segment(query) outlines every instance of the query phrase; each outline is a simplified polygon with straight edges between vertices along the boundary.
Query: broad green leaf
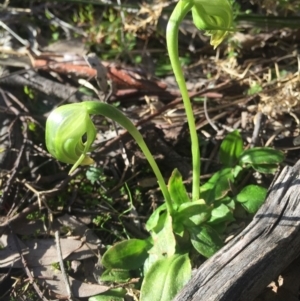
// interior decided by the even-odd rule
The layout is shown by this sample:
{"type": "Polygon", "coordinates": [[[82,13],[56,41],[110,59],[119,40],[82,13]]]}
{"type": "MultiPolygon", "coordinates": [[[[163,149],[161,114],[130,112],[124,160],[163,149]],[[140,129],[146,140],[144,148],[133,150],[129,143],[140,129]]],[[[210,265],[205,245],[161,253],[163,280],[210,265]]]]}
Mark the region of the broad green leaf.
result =
{"type": "Polygon", "coordinates": [[[264,202],[267,193],[267,189],[256,185],[249,185],[245,187],[241,190],[241,191],[236,197],[236,201],[240,203],[249,213],[256,213],[257,211],[264,202]]]}
{"type": "Polygon", "coordinates": [[[184,203],[191,202],[190,198],[189,198],[182,180],[182,176],[181,175],[177,169],[175,169],[172,174],[169,180],[168,185],[168,189],[172,200],[174,205],[173,206],[175,210],[182,204],[184,203]]]}
{"type": "Polygon", "coordinates": [[[166,203],[165,203],[160,206],[152,213],[147,222],[145,228],[146,226],[146,230],[149,232],[154,229],[154,228],[158,226],[161,215],[162,212],[166,211],[167,207],[166,208],[166,203]]]}
{"type": "Polygon", "coordinates": [[[152,236],[156,233],[157,235],[165,226],[166,220],[168,217],[169,216],[168,211],[164,211],[159,217],[157,225],[150,231],[150,233],[152,236]]]}
{"type": "Polygon", "coordinates": [[[205,204],[204,200],[200,200],[196,201],[182,204],[178,209],[178,210],[174,215],[174,228],[181,225],[188,226],[190,227],[199,225],[205,222],[209,219],[211,215],[212,207],[209,206],[205,204]]]}
{"type": "Polygon", "coordinates": [[[164,225],[161,230],[157,233],[152,231],[151,235],[153,239],[153,246],[149,251],[150,254],[158,256],[157,257],[158,260],[159,258],[167,256],[171,256],[175,254],[176,241],[174,236],[172,224],[172,220],[171,216],[167,215],[164,225]]]}
{"type": "MultiPolygon", "coordinates": [[[[176,238],[176,252],[179,253],[179,249],[181,254],[186,253],[187,253],[191,250],[192,246],[190,241],[190,237],[189,232],[185,230],[183,235],[181,237],[177,235],[176,238]]],[[[162,255],[154,250],[154,253],[151,253],[151,251],[149,251],[149,255],[146,260],[143,267],[143,274],[146,275],[149,270],[156,261],[168,257],[162,255]]]]}
{"type": "Polygon", "coordinates": [[[102,263],[105,268],[110,269],[114,269],[133,270],[137,269],[143,265],[148,255],[148,250],[152,247],[148,240],[131,239],[117,243],[107,250],[104,254],[102,258],[102,263]]]}
{"type": "Polygon", "coordinates": [[[213,209],[211,213],[211,217],[208,222],[209,225],[215,225],[219,224],[223,222],[227,222],[234,221],[234,219],[232,211],[224,204],[220,204],[219,206],[213,209]]]}
{"type": "Polygon", "coordinates": [[[277,172],[278,170],[278,165],[272,164],[257,165],[253,164],[252,166],[251,164],[252,168],[261,173],[268,174],[273,174],[277,172]]]}
{"type": "Polygon", "coordinates": [[[234,181],[232,170],[231,168],[223,168],[214,174],[205,184],[200,187],[200,192],[201,198],[205,200],[205,201],[208,205],[212,204],[215,200],[218,200],[226,196],[229,191],[231,190],[230,183],[234,181]]]}
{"type": "Polygon", "coordinates": [[[100,277],[100,280],[106,282],[113,282],[118,283],[127,282],[130,280],[131,276],[130,271],[128,270],[115,269],[111,269],[109,270],[105,270],[100,277]]]}
{"type": "Polygon", "coordinates": [[[235,209],[235,201],[232,197],[228,196],[227,196],[223,198],[214,202],[214,208],[215,208],[222,204],[226,205],[229,209],[230,210],[233,212],[235,209]]]}
{"type": "Polygon", "coordinates": [[[149,270],[154,263],[158,260],[162,258],[162,256],[159,256],[156,254],[149,253],[149,255],[146,260],[143,267],[143,272],[145,276],[149,270]]]}
{"type": "Polygon", "coordinates": [[[221,163],[226,166],[230,166],[230,167],[237,163],[238,158],[241,154],[243,150],[243,141],[239,132],[239,131],[235,130],[227,135],[222,142],[220,148],[219,156],[220,160],[221,163]]]}
{"type": "MultiPolygon", "coordinates": [[[[180,237],[183,237],[184,235],[185,229],[184,225],[180,222],[179,222],[176,220],[174,220],[173,227],[173,229],[174,233],[180,237]]],[[[176,216],[174,217],[176,218],[176,216]]]]}
{"type": "Polygon", "coordinates": [[[205,257],[210,257],[218,251],[223,245],[223,243],[218,234],[213,228],[207,225],[202,225],[204,226],[192,227],[188,229],[190,233],[191,237],[191,242],[194,247],[199,253],[205,257]]]}
{"type": "Polygon", "coordinates": [[[122,288],[115,288],[117,289],[112,289],[102,294],[94,296],[89,298],[88,301],[124,301],[124,298],[126,294],[126,290],[122,288]]]}
{"type": "Polygon", "coordinates": [[[175,296],[188,281],[191,276],[191,266],[188,254],[182,255],[176,254],[170,257],[161,259],[155,262],[151,267],[145,276],[141,289],[140,301],[168,301],[172,300],[175,296]]]}
{"type": "Polygon", "coordinates": [[[280,151],[272,149],[274,148],[264,147],[257,147],[255,148],[254,148],[243,151],[239,158],[239,164],[243,166],[248,164],[253,166],[268,165],[278,164],[282,162],[284,158],[284,154],[280,151]]]}
{"type": "Polygon", "coordinates": [[[232,168],[232,172],[234,179],[237,179],[244,169],[242,166],[238,165],[237,165],[232,168]]]}

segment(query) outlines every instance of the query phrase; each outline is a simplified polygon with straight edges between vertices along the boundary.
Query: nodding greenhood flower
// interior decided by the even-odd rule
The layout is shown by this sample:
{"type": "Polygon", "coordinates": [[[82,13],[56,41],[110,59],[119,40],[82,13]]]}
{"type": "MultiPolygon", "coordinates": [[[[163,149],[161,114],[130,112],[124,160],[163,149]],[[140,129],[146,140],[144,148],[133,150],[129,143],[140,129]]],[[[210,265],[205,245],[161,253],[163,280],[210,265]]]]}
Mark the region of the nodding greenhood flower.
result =
{"type": "Polygon", "coordinates": [[[86,153],[90,150],[91,146],[95,139],[96,135],[96,130],[87,110],[81,103],[76,103],[74,104],[64,105],[51,112],[46,123],[46,146],[50,154],[62,162],[70,164],[74,164],[70,172],[74,171],[79,165],[88,165],[94,162],[86,153]],[[87,139],[83,143],[83,137],[87,139]]]}
{"type": "Polygon", "coordinates": [[[46,125],[46,146],[51,155],[57,159],[65,163],[74,164],[70,172],[74,171],[79,165],[85,165],[92,164],[93,160],[86,153],[91,150],[91,146],[95,139],[96,135],[96,129],[89,115],[92,114],[104,116],[118,123],[130,133],[140,147],[153,170],[157,178],[159,185],[167,203],[167,207],[170,214],[173,212],[172,202],[164,179],[156,163],[141,134],[130,120],[119,110],[113,106],[103,102],[95,101],[87,101],[79,103],[70,104],[59,107],[52,111],[47,120],[46,125]]]}
{"type": "Polygon", "coordinates": [[[207,35],[211,36],[211,44],[215,48],[223,41],[227,34],[230,29],[231,31],[233,20],[233,16],[231,4],[226,0],[193,0],[194,6],[193,4],[192,11],[193,21],[196,27],[200,30],[205,30],[207,35]]]}

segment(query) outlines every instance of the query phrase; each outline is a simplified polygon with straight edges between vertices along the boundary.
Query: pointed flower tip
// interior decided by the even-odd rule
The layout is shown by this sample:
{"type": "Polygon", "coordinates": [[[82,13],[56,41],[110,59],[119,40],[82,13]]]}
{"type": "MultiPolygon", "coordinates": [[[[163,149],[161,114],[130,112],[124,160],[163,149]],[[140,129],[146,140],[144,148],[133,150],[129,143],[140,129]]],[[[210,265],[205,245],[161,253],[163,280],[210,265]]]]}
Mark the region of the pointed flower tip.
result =
{"type": "Polygon", "coordinates": [[[214,33],[211,33],[211,38],[210,43],[213,47],[215,49],[219,46],[228,34],[227,30],[226,32],[216,33],[218,32],[214,33]]]}
{"type": "Polygon", "coordinates": [[[90,157],[88,156],[87,155],[81,163],[81,165],[90,165],[94,164],[95,161],[90,157]]]}
{"type": "Polygon", "coordinates": [[[90,165],[94,164],[95,161],[91,158],[92,157],[82,155],[72,167],[68,174],[70,175],[79,167],[77,166],[84,165],[90,165]],[[83,161],[82,159],[83,156],[83,161]]]}

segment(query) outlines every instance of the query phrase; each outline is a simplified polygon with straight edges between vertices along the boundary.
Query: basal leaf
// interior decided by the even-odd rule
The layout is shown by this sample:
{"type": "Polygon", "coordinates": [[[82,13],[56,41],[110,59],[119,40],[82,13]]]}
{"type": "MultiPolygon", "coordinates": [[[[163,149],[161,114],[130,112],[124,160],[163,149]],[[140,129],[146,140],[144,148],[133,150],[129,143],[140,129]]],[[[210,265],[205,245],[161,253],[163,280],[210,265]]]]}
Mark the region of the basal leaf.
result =
{"type": "Polygon", "coordinates": [[[182,176],[181,175],[177,169],[175,169],[172,174],[169,180],[168,184],[168,188],[174,207],[175,211],[181,204],[191,202],[190,198],[189,198],[182,180],[182,176]]]}
{"type": "Polygon", "coordinates": [[[204,200],[200,200],[196,201],[182,204],[178,209],[178,210],[174,215],[174,229],[178,224],[178,226],[183,225],[188,226],[190,227],[199,225],[205,222],[210,218],[211,214],[212,207],[205,204],[204,200]]]}
{"type": "Polygon", "coordinates": [[[146,228],[149,232],[154,229],[154,228],[158,226],[160,220],[161,214],[162,213],[167,210],[166,203],[164,203],[155,210],[151,215],[148,220],[146,224],[146,228]]]}
{"type": "Polygon", "coordinates": [[[143,269],[144,275],[146,275],[149,270],[156,261],[163,258],[162,256],[159,256],[155,253],[149,253],[149,255],[146,260],[144,264],[143,269]]]}
{"type": "Polygon", "coordinates": [[[214,208],[211,213],[211,216],[208,222],[208,224],[213,225],[215,225],[219,224],[223,222],[227,222],[234,221],[234,219],[232,211],[224,204],[220,204],[219,206],[214,208]]]}
{"type": "Polygon", "coordinates": [[[140,301],[168,301],[172,300],[175,296],[191,277],[191,267],[189,258],[188,254],[182,255],[178,255],[176,254],[170,257],[163,258],[155,262],[151,267],[146,274],[141,288],[141,292],[140,301]]]}
{"type": "Polygon", "coordinates": [[[272,164],[262,164],[258,165],[252,164],[252,168],[261,173],[268,174],[273,174],[277,172],[278,170],[278,165],[272,164]]]}
{"type": "Polygon", "coordinates": [[[237,165],[232,168],[232,172],[234,179],[237,179],[242,173],[244,169],[242,166],[238,165],[237,165]]]}
{"type": "Polygon", "coordinates": [[[190,233],[191,237],[191,242],[194,247],[199,253],[205,257],[210,257],[218,251],[223,245],[223,243],[218,234],[213,228],[207,225],[201,225],[203,226],[193,227],[188,229],[190,233]]]}
{"type": "Polygon", "coordinates": [[[112,269],[110,270],[105,270],[100,277],[100,280],[106,282],[113,282],[118,283],[127,282],[129,281],[131,277],[130,272],[129,270],[117,269],[112,269]]]}
{"type": "Polygon", "coordinates": [[[228,196],[225,197],[215,202],[214,203],[214,208],[216,208],[221,204],[227,205],[226,206],[230,209],[228,210],[234,211],[235,209],[235,201],[232,197],[228,196]]]}
{"type": "Polygon", "coordinates": [[[122,288],[115,288],[117,289],[112,289],[102,294],[95,296],[89,298],[88,301],[124,301],[124,298],[126,294],[126,290],[122,288]]]}
{"type": "Polygon", "coordinates": [[[231,168],[223,168],[214,174],[205,184],[200,187],[200,192],[201,198],[205,200],[205,201],[208,205],[212,204],[215,200],[218,200],[226,196],[229,191],[231,190],[230,183],[234,181],[232,170],[231,168]]]}
{"type": "Polygon", "coordinates": [[[256,185],[249,185],[245,187],[241,190],[241,191],[236,197],[236,201],[240,203],[245,209],[247,211],[250,213],[256,213],[257,211],[264,202],[266,197],[267,191],[267,189],[256,185]]]}
{"type": "Polygon", "coordinates": [[[267,147],[257,147],[250,149],[246,150],[240,155],[239,160],[239,164],[243,166],[244,165],[253,165],[257,166],[262,165],[271,165],[278,164],[282,162],[284,158],[284,154],[280,151],[267,147]]]}
{"type": "Polygon", "coordinates": [[[152,246],[149,241],[145,240],[133,239],[123,241],[115,244],[105,252],[102,258],[102,263],[105,268],[110,269],[114,269],[133,270],[137,269],[143,265],[148,255],[148,251],[152,246]]]}
{"type": "Polygon", "coordinates": [[[239,131],[235,130],[227,135],[222,142],[220,148],[219,157],[222,164],[226,166],[230,166],[230,167],[236,164],[238,158],[241,154],[243,150],[243,141],[239,132],[239,131]]]}
{"type": "Polygon", "coordinates": [[[156,255],[158,259],[162,257],[168,256],[172,256],[175,252],[176,241],[174,236],[172,224],[172,220],[171,216],[167,215],[164,225],[161,230],[157,233],[155,232],[151,232],[151,234],[153,241],[153,246],[149,251],[152,255],[154,254],[156,255]]]}

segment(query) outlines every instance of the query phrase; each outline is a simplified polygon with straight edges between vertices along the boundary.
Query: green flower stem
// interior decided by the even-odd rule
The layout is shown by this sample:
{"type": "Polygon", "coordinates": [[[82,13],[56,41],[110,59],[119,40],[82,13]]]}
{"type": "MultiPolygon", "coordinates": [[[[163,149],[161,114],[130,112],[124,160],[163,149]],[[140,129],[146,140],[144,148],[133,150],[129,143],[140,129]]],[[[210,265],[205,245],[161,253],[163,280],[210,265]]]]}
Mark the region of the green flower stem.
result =
{"type": "Polygon", "coordinates": [[[166,202],[168,211],[171,216],[173,208],[170,196],[164,179],[158,167],[156,162],[153,157],[142,136],[132,122],[120,111],[116,108],[108,104],[100,102],[91,101],[87,101],[82,103],[87,110],[89,114],[94,114],[98,115],[100,114],[118,123],[123,127],[130,133],[137,143],[141,149],[148,161],[153,170],[156,177],[161,190],[166,202]]]}
{"type": "Polygon", "coordinates": [[[194,116],[183,73],[179,59],[178,52],[178,36],[179,26],[186,14],[192,9],[193,5],[193,1],[184,0],[180,0],[172,13],[167,26],[167,46],[171,63],[179,88],[181,92],[186,113],[190,134],[191,140],[192,156],[193,174],[192,197],[193,200],[198,200],[200,196],[200,151],[197,133],[196,129],[194,116]]]}

